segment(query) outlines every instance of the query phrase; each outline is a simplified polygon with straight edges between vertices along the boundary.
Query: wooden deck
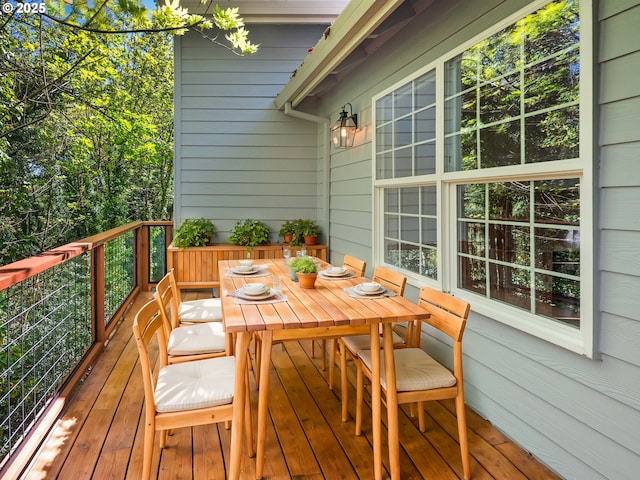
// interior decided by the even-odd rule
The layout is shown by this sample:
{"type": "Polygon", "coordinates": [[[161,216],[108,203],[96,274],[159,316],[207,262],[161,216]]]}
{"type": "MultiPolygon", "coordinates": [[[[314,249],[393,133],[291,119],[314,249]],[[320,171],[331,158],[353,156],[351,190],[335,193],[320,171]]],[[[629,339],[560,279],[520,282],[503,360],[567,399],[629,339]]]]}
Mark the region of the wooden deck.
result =
{"type": "MultiPolygon", "coordinates": [[[[135,343],[131,333],[131,320],[134,313],[151,294],[146,293],[139,296],[102,355],[75,393],[58,424],[21,479],[140,479],[141,471],[143,393],[135,343]]],[[[291,342],[275,346],[271,367],[270,412],[264,479],[373,479],[370,421],[363,424],[363,436],[357,437],[353,434],[354,422],[341,422],[339,391],[329,391],[326,380],[328,370],[323,371],[318,358],[311,358],[309,342],[291,342]]],[[[453,405],[448,401],[427,406],[427,432],[422,434],[404,409],[400,416],[402,479],[461,479],[461,469],[453,405]]],[[[224,479],[229,456],[230,430],[214,425],[176,430],[168,440],[168,447],[161,452],[155,443],[154,466],[158,479],[224,479]]],[[[469,409],[468,420],[472,479],[539,480],[559,478],[469,409]]],[[[254,479],[255,460],[243,454],[242,478],[254,479]]],[[[252,383],[252,404],[256,412],[257,396],[253,375],[249,375],[252,383]]],[[[202,293],[184,292],[185,298],[197,298],[202,293]]],[[[354,390],[349,399],[356,399],[354,390]]]]}

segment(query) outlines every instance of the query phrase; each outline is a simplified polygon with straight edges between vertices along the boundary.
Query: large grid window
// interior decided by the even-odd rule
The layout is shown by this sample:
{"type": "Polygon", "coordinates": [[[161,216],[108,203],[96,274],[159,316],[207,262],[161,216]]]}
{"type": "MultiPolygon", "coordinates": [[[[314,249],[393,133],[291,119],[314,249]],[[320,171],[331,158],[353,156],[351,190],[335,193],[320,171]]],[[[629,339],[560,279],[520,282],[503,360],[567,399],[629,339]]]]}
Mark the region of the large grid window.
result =
{"type": "Polygon", "coordinates": [[[585,299],[590,298],[591,252],[589,237],[591,225],[591,134],[581,135],[580,125],[590,125],[590,83],[581,78],[588,61],[582,53],[581,37],[591,21],[581,22],[579,6],[587,13],[591,8],[590,1],[558,0],[549,2],[537,1],[515,21],[426,67],[412,78],[374,98],[376,218],[384,225],[377,233],[376,254],[378,259],[407,272],[413,282],[436,282],[442,289],[473,296],[472,304],[484,313],[582,353],[593,354],[592,320],[585,317],[585,299]]]}

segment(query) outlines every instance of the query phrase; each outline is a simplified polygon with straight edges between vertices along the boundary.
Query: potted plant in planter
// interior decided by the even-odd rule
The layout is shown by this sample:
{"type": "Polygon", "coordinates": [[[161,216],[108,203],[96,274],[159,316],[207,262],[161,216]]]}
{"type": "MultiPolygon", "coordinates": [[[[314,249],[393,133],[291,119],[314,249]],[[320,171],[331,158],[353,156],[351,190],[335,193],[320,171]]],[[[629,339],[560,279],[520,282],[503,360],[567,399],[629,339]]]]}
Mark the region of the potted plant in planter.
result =
{"type": "Polygon", "coordinates": [[[319,228],[315,222],[311,220],[304,221],[302,233],[304,238],[304,243],[307,245],[316,245],[317,239],[319,232],[319,228]]]}
{"type": "Polygon", "coordinates": [[[296,230],[296,221],[285,221],[282,225],[279,234],[283,239],[284,243],[291,243],[295,234],[296,230]]]}
{"type": "Polygon", "coordinates": [[[193,219],[185,219],[182,223],[179,228],[176,229],[173,241],[174,247],[183,248],[198,246],[205,246],[209,244],[211,240],[216,234],[215,226],[211,221],[203,218],[195,218],[193,219]]]}
{"type": "Polygon", "coordinates": [[[312,258],[307,256],[303,257],[298,257],[291,259],[290,266],[291,271],[295,272],[299,281],[301,288],[309,288],[307,289],[315,288],[315,283],[317,276],[317,265],[312,258]]]}
{"type": "Polygon", "coordinates": [[[268,243],[270,230],[264,223],[258,220],[248,219],[242,221],[238,221],[232,229],[228,238],[229,243],[230,243],[247,247],[247,257],[250,258],[253,247],[268,243]]]}
{"type": "Polygon", "coordinates": [[[298,219],[291,222],[292,224],[292,230],[293,236],[289,246],[301,246],[303,242],[303,236],[305,221],[301,219],[298,219]]]}

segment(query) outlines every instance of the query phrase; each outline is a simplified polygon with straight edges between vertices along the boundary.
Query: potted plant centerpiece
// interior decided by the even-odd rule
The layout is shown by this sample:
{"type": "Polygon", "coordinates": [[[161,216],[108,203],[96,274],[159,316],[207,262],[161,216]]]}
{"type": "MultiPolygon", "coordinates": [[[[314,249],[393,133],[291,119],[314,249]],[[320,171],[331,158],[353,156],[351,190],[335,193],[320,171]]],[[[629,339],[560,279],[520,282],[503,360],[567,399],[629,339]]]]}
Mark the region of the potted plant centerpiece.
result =
{"type": "Polygon", "coordinates": [[[251,258],[251,253],[254,246],[261,245],[268,243],[270,230],[264,223],[258,220],[246,219],[247,220],[238,221],[232,229],[228,238],[229,243],[247,247],[247,258],[251,258]]]}
{"type": "Polygon", "coordinates": [[[176,230],[173,240],[173,245],[179,248],[199,247],[208,245],[216,234],[216,230],[214,224],[209,220],[202,218],[193,218],[191,219],[185,219],[176,230]]]}
{"type": "Polygon", "coordinates": [[[301,288],[306,288],[308,289],[315,288],[315,283],[317,276],[317,265],[311,257],[306,256],[302,257],[297,257],[292,259],[289,266],[290,266],[291,271],[295,272],[299,281],[301,288]]]}

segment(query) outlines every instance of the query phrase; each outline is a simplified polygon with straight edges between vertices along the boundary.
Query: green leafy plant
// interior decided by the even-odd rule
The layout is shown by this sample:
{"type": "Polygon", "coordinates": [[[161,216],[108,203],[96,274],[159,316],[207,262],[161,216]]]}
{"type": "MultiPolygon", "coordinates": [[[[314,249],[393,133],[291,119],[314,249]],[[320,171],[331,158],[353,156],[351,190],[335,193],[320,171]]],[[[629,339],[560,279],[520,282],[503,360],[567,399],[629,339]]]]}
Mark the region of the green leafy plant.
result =
{"type": "Polygon", "coordinates": [[[294,220],[290,220],[283,223],[279,232],[280,236],[288,243],[292,246],[299,246],[303,244],[304,230],[306,221],[301,219],[294,220]],[[288,236],[289,233],[292,237],[288,240],[286,240],[286,235],[288,236]]]}
{"type": "Polygon", "coordinates": [[[279,235],[284,238],[286,234],[292,234],[292,236],[295,232],[296,225],[296,221],[285,221],[281,226],[280,230],[279,231],[279,235]]]}
{"type": "Polygon", "coordinates": [[[292,259],[289,265],[290,269],[297,273],[308,274],[317,273],[317,263],[311,258],[307,256],[303,257],[297,257],[292,259]]]}
{"type": "Polygon", "coordinates": [[[245,219],[247,220],[238,221],[232,229],[228,238],[228,241],[233,244],[247,247],[247,252],[250,253],[255,246],[268,243],[269,239],[270,230],[262,221],[250,219],[245,219]]]}
{"type": "Polygon", "coordinates": [[[317,236],[319,233],[319,228],[318,226],[314,221],[310,220],[304,220],[302,223],[302,232],[303,236],[317,236]]]}
{"type": "Polygon", "coordinates": [[[292,226],[292,231],[293,235],[292,239],[290,243],[291,246],[301,246],[303,242],[304,230],[305,221],[301,219],[296,219],[291,222],[292,226]]]}
{"type": "Polygon", "coordinates": [[[193,219],[185,219],[175,233],[173,241],[174,245],[179,248],[183,248],[197,246],[205,246],[209,243],[211,238],[215,236],[216,232],[214,224],[209,220],[202,218],[197,218],[193,219]]]}

